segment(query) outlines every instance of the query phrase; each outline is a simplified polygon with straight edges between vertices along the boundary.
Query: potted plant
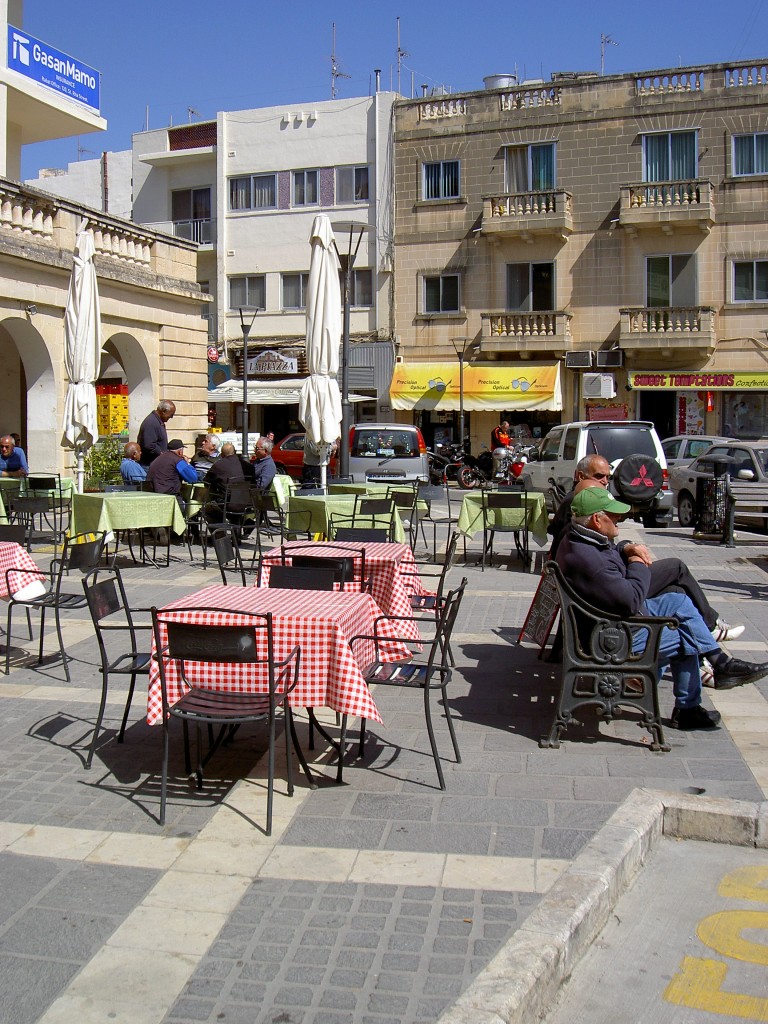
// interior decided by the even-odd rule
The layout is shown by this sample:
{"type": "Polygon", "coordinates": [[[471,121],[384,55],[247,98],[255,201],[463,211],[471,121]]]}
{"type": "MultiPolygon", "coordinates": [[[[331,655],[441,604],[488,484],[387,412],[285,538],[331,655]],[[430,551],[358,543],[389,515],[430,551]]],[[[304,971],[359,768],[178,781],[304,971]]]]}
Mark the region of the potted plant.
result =
{"type": "Polygon", "coordinates": [[[123,457],[123,451],[125,440],[119,436],[107,436],[99,439],[96,444],[87,451],[84,458],[85,480],[85,491],[95,491],[103,489],[104,485],[121,483],[120,467],[123,457]]]}

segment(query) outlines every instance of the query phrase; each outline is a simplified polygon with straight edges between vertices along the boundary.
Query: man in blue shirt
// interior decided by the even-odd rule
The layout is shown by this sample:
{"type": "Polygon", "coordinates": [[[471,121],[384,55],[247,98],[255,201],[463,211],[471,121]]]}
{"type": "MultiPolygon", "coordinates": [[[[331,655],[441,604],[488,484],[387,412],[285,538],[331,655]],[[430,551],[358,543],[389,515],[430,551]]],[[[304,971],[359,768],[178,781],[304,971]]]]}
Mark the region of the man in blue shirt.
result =
{"type": "Polygon", "coordinates": [[[124,457],[120,466],[120,472],[124,483],[129,484],[140,484],[146,479],[147,471],[145,467],[140,463],[141,453],[141,449],[138,443],[134,442],[128,442],[124,448],[124,457]]]}
{"type": "Polygon", "coordinates": [[[14,439],[9,435],[5,435],[0,438],[0,476],[22,478],[28,476],[28,466],[23,450],[15,448],[14,439]]]}
{"type": "Polygon", "coordinates": [[[253,479],[255,487],[262,491],[266,491],[270,487],[276,472],[276,466],[271,454],[273,447],[273,442],[264,437],[257,439],[254,449],[255,462],[253,464],[253,479]]]}

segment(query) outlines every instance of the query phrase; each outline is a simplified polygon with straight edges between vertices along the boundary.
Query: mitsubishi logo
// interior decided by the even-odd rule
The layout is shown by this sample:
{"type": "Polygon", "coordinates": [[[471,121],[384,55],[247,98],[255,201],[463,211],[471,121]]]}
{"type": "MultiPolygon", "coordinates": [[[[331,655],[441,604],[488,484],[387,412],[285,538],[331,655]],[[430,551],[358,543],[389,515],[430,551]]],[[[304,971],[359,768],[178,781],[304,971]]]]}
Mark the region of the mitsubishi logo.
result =
{"type": "Polygon", "coordinates": [[[655,486],[654,482],[648,477],[646,466],[642,465],[640,468],[638,476],[632,480],[630,486],[635,486],[644,485],[647,487],[654,488],[655,486]]]}

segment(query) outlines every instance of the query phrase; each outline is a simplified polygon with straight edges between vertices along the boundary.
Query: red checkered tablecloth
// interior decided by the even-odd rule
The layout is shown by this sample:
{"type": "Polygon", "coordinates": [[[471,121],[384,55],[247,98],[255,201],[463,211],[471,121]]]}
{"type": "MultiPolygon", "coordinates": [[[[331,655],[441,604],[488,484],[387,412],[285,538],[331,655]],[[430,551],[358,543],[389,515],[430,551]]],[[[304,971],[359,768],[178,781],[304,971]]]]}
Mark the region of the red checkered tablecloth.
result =
{"type": "Polygon", "coordinates": [[[0,598],[7,598],[12,593],[18,593],[24,587],[32,583],[45,581],[45,576],[38,568],[26,549],[18,544],[4,541],[0,546],[0,598]],[[14,570],[7,576],[7,570],[14,570]]]}
{"type": "MultiPolygon", "coordinates": [[[[409,595],[427,593],[423,586],[409,545],[400,543],[371,542],[362,544],[326,542],[300,541],[285,544],[286,563],[290,564],[292,554],[313,555],[324,557],[351,555],[355,549],[365,549],[365,574],[371,580],[372,596],[385,615],[413,616],[409,595]]],[[[268,585],[270,565],[279,564],[282,558],[282,548],[276,547],[266,552],[262,564],[261,586],[268,585]]],[[[417,624],[397,623],[396,634],[420,640],[417,624]]]]}
{"type": "MultiPolygon", "coordinates": [[[[328,707],[337,712],[381,722],[381,717],[360,670],[375,659],[374,645],[368,642],[356,643],[353,653],[348,640],[355,635],[373,633],[374,618],[382,613],[370,594],[343,592],[313,592],[311,602],[307,601],[307,591],[217,585],[205,588],[167,605],[162,613],[188,608],[223,609],[220,615],[210,611],[182,614],[183,621],[222,625],[238,623],[237,611],[272,613],[276,660],[285,658],[297,642],[301,648],[300,680],[288,699],[293,707],[328,707]]],[[[258,667],[245,665],[238,667],[199,663],[191,669],[192,681],[216,690],[266,692],[266,681],[258,667]]],[[[162,722],[162,702],[158,668],[154,660],[150,672],[147,721],[150,726],[162,722]]],[[[166,672],[169,700],[172,704],[183,695],[176,665],[169,663],[166,672]]],[[[407,648],[401,647],[399,658],[407,656],[407,648]]]]}

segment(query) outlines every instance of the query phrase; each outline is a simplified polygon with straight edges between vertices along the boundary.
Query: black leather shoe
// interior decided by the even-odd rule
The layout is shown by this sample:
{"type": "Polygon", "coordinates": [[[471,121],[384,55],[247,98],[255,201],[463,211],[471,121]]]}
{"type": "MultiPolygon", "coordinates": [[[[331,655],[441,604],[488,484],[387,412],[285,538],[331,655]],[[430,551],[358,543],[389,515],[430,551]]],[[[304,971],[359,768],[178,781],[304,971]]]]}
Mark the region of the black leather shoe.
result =
{"type": "Polygon", "coordinates": [[[681,730],[697,730],[718,728],[721,717],[720,712],[707,710],[702,705],[689,708],[675,708],[672,713],[671,724],[681,730]]]}
{"type": "Polygon", "coordinates": [[[714,684],[716,689],[728,689],[758,680],[768,674],[768,662],[760,663],[749,663],[736,658],[731,658],[724,665],[714,669],[714,684]]]}

